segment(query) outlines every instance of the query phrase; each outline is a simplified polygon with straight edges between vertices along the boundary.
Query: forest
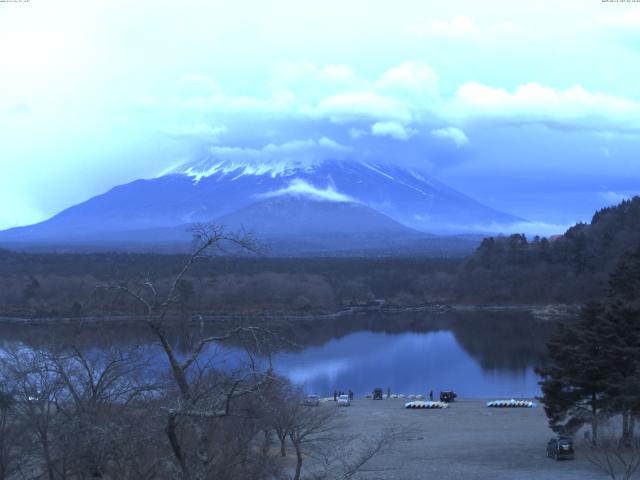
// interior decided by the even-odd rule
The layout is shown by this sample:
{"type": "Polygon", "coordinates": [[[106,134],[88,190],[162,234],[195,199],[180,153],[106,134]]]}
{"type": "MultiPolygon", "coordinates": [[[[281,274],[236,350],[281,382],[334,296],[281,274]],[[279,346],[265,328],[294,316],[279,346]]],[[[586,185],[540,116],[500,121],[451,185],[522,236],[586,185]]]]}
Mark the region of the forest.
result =
{"type": "MultiPolygon", "coordinates": [[[[196,264],[179,285],[183,311],[228,313],[297,312],[328,312],[355,305],[367,305],[383,299],[387,305],[406,306],[437,304],[487,304],[496,305],[561,303],[576,304],[606,296],[608,276],[621,256],[640,244],[640,196],[596,212],[590,222],[574,225],[564,235],[550,238],[528,238],[522,234],[486,238],[469,258],[438,258],[387,256],[361,258],[299,257],[271,257],[260,255],[211,255],[196,264]]],[[[174,270],[184,261],[184,255],[168,255],[115,252],[93,253],[29,253],[0,249],[0,309],[4,316],[67,317],[112,314],[139,314],[136,306],[124,298],[107,298],[96,290],[97,286],[152,279],[160,285],[166,284],[174,270]]]]}

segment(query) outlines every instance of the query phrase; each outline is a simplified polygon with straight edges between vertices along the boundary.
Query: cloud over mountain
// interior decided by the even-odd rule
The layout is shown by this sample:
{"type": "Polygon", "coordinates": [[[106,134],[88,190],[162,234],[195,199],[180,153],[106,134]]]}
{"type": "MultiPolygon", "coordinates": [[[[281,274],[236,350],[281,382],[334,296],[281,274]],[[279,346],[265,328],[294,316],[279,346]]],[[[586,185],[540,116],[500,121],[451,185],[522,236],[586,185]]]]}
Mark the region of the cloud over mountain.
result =
{"type": "MultiPolygon", "coordinates": [[[[640,149],[639,99],[637,90],[638,12],[634,3],[609,5],[581,0],[523,2],[458,0],[431,5],[419,0],[373,2],[326,0],[319,9],[294,0],[185,3],[117,0],[92,4],[75,0],[30,3],[28,8],[6,8],[0,17],[0,42],[11,47],[2,51],[4,70],[0,92],[1,163],[0,202],[21,209],[0,209],[0,227],[40,220],[111,187],[140,177],[152,177],[174,165],[213,153],[226,158],[283,158],[295,162],[298,158],[347,157],[360,161],[382,160],[432,174],[501,208],[511,208],[526,186],[521,179],[517,198],[502,189],[481,187],[507,174],[512,179],[561,177],[571,183],[570,169],[595,178],[608,177],[606,191],[627,191],[626,177],[640,183],[636,152],[640,149]],[[323,137],[345,148],[337,150],[320,145],[323,137]],[[603,148],[612,153],[604,162],[603,148]],[[308,140],[316,144],[296,145],[308,140]]],[[[584,193],[593,199],[604,189],[597,186],[584,193]]],[[[536,208],[520,212],[526,217],[545,213],[536,208]]],[[[539,202],[539,198],[519,204],[523,208],[539,202]]]]}
{"type": "Polygon", "coordinates": [[[314,200],[318,200],[336,202],[358,202],[353,197],[337,192],[334,186],[329,185],[324,189],[319,188],[302,179],[296,178],[290,182],[288,186],[274,191],[267,192],[257,195],[257,198],[271,198],[285,196],[297,196],[310,198],[314,200]]]}

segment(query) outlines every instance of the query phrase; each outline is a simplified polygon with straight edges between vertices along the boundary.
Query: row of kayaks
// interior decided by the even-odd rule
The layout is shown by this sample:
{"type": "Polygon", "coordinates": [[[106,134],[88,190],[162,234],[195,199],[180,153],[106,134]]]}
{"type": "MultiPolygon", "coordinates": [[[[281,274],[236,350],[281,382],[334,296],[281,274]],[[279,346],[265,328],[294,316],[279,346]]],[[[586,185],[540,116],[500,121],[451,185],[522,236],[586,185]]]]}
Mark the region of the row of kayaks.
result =
{"type": "MultiPolygon", "coordinates": [[[[526,400],[519,400],[512,399],[508,400],[496,400],[487,402],[485,406],[492,408],[534,408],[538,405],[535,402],[526,400]]],[[[406,409],[438,409],[449,408],[449,404],[445,402],[433,401],[411,401],[404,404],[406,409]]]]}
{"type": "Polygon", "coordinates": [[[405,404],[405,408],[412,409],[437,409],[448,408],[449,404],[444,402],[436,401],[411,401],[406,403],[405,404]]]}
{"type": "Polygon", "coordinates": [[[534,408],[538,405],[535,402],[526,400],[519,400],[512,399],[508,400],[496,400],[487,402],[486,406],[494,408],[534,408]]]}

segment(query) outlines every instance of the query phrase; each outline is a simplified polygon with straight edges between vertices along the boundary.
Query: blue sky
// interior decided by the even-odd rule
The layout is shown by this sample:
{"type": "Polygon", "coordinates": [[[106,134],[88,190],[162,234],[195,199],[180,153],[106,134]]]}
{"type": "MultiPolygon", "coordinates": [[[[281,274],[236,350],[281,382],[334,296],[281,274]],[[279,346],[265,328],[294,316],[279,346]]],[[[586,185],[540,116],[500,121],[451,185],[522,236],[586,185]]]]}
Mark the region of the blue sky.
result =
{"type": "Polygon", "coordinates": [[[88,2],[58,0],[54,2],[0,3],[0,205],[0,228],[32,223],[121,183],[157,174],[208,149],[223,157],[269,158],[292,149],[301,157],[340,156],[381,160],[417,167],[485,203],[540,224],[540,231],[554,232],[573,222],[588,219],[593,210],[638,192],[640,184],[640,3],[606,3],[599,0],[455,1],[397,0],[393,2],[349,1],[187,1],[88,2]]]}

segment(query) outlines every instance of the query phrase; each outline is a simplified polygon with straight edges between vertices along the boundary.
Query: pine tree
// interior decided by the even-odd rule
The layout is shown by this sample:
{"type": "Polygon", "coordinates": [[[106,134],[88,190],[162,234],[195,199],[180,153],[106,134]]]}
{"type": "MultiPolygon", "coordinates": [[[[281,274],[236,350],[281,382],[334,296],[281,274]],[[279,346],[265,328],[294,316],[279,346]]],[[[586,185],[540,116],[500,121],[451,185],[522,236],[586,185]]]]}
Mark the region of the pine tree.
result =
{"type": "Polygon", "coordinates": [[[543,394],[542,402],[549,421],[549,426],[553,431],[564,434],[573,434],[586,423],[592,424],[592,440],[597,441],[597,428],[598,420],[607,408],[605,394],[608,388],[606,371],[603,367],[603,349],[597,332],[604,309],[600,304],[589,304],[583,310],[578,322],[560,324],[557,330],[548,343],[549,364],[537,372],[542,377],[541,386],[543,394]]]}
{"type": "Polygon", "coordinates": [[[609,297],[611,301],[622,301],[626,303],[638,303],[640,300],[640,246],[635,251],[625,254],[617,264],[609,279],[609,297]]]}
{"type": "Polygon", "coordinates": [[[622,258],[610,278],[610,293],[606,304],[590,304],[584,308],[578,321],[561,325],[548,343],[549,363],[547,367],[539,370],[543,395],[542,401],[551,427],[554,431],[571,434],[586,423],[592,423],[592,441],[597,442],[597,422],[608,417],[622,415],[622,440],[628,442],[633,437],[634,418],[640,415],[640,249],[622,258]]]}

